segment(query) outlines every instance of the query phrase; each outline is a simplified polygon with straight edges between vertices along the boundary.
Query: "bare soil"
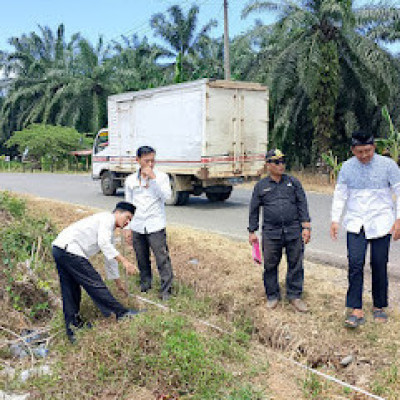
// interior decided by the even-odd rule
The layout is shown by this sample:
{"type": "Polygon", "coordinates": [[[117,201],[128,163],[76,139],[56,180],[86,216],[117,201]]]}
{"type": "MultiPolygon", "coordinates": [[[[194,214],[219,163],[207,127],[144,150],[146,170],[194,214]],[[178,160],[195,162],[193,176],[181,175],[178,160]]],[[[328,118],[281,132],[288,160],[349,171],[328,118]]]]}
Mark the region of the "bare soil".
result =
{"type": "MultiPolygon", "coordinates": [[[[252,343],[249,352],[255,360],[259,358],[269,360],[270,367],[264,376],[259,374],[254,381],[262,379],[267,383],[274,399],[364,399],[360,395],[344,392],[340,386],[321,381],[317,395],[312,397],[309,389],[305,388],[309,376],[301,369],[281,359],[280,356],[294,359],[370,391],[374,391],[392,400],[400,398],[400,386],[398,382],[397,372],[400,367],[400,313],[397,305],[389,309],[390,321],[386,324],[375,324],[370,311],[372,307],[369,293],[365,292],[366,325],[355,331],[344,329],[343,322],[345,315],[344,302],[347,285],[346,271],[306,262],[304,298],[311,310],[306,314],[296,313],[286,301],[282,301],[276,310],[268,311],[265,306],[265,297],[262,281],[262,268],[253,265],[248,244],[231,240],[222,236],[180,227],[168,227],[168,235],[170,252],[177,283],[181,282],[193,288],[199,298],[211,299],[210,309],[214,311],[207,319],[229,331],[234,330],[234,325],[238,318],[250,320],[253,326],[252,343]],[[341,360],[350,354],[354,359],[347,368],[341,365],[341,360]]],[[[69,204],[29,197],[28,208],[32,213],[49,216],[60,229],[96,210],[85,207],[77,207],[69,204]]],[[[286,266],[284,260],[280,267],[280,281],[284,294],[284,286],[286,266]]],[[[128,256],[134,258],[132,249],[125,249],[128,256]]],[[[396,282],[393,292],[399,290],[396,282]]]]}

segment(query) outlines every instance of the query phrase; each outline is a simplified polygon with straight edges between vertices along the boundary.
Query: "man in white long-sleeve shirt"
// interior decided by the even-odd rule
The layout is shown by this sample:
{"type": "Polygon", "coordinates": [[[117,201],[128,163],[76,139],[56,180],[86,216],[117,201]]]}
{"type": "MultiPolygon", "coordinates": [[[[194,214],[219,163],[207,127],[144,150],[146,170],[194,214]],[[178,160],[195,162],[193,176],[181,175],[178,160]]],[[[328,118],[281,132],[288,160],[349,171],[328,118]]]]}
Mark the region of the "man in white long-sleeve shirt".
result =
{"type": "Polygon", "coordinates": [[[386,322],[388,317],[384,309],[388,304],[388,286],[387,267],[391,235],[395,241],[400,238],[400,169],[393,160],[376,154],[373,136],[361,131],[355,131],[352,136],[352,150],[354,157],[346,161],[341,168],[334,194],[332,208],[332,220],[330,232],[332,239],[337,240],[340,218],[345,206],[347,207],[343,221],[343,225],[347,232],[347,242],[349,269],[348,277],[349,283],[346,301],[346,306],[351,309],[351,313],[346,317],[345,325],[350,328],[354,328],[365,322],[364,313],[362,308],[363,274],[367,245],[370,244],[371,258],[373,310],[373,317],[376,322],[386,322]],[[393,192],[397,196],[396,207],[392,197],[393,192]]]}
{"type": "Polygon", "coordinates": [[[137,311],[128,309],[121,305],[112,295],[106,286],[100,275],[93,267],[88,259],[100,251],[104,254],[107,279],[114,279],[118,288],[126,294],[119,276],[118,262],[121,262],[129,274],[134,274],[135,266],[117,251],[113,243],[113,234],[115,229],[125,227],[131,220],[136,209],[132,204],[125,202],[119,202],[113,212],[101,212],[78,221],[63,230],[52,243],[52,250],[59,276],[63,303],[63,307],[67,336],[72,343],[75,339],[74,329],[83,327],[84,323],[79,313],[81,297],[81,285],[86,291],[105,316],[109,316],[113,313],[120,319],[136,315],[137,311]]]}
{"type": "Polygon", "coordinates": [[[126,233],[127,241],[133,243],[140,273],[141,292],[146,292],[152,287],[152,275],[150,257],[150,248],[154,253],[161,281],[160,298],[164,300],[168,299],[171,293],[173,274],[166,238],[166,226],[165,203],[171,196],[171,189],[168,175],[154,168],[156,151],[150,146],[142,146],[137,151],[137,161],[139,168],[137,172],[128,176],[125,182],[125,200],[133,204],[137,209],[126,233]]]}

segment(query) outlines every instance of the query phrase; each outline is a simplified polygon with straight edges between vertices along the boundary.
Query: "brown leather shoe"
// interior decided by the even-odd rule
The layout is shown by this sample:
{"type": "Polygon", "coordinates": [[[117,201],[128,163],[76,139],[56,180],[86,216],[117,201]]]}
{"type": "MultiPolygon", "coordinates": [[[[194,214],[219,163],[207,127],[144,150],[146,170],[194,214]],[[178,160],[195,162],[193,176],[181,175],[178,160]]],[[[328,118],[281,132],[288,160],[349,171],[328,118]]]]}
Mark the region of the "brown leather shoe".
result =
{"type": "Polygon", "coordinates": [[[277,299],[267,299],[267,303],[266,305],[267,309],[271,310],[276,308],[279,302],[279,300],[277,299]]]}
{"type": "Polygon", "coordinates": [[[303,313],[307,312],[308,310],[308,308],[306,304],[302,299],[298,298],[288,301],[294,307],[296,311],[303,313]]]}

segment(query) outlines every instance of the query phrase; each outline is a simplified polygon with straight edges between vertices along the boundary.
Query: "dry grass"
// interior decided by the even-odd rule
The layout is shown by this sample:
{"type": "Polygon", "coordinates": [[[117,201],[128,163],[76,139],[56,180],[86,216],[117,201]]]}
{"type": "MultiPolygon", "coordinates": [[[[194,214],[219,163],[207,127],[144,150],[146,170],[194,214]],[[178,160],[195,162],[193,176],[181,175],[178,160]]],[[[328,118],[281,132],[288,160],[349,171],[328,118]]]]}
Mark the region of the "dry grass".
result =
{"type": "MultiPolygon", "coordinates": [[[[327,367],[351,383],[365,385],[374,380],[376,372],[392,365],[398,355],[400,320],[398,310],[391,310],[391,322],[386,325],[375,325],[368,314],[368,324],[357,332],[345,330],[342,325],[344,314],[343,306],[345,294],[346,271],[306,262],[305,299],[310,306],[310,313],[303,315],[293,312],[287,303],[283,303],[279,308],[271,312],[266,310],[261,275],[261,269],[253,266],[250,261],[248,244],[233,242],[226,238],[183,229],[169,229],[171,251],[175,270],[180,279],[196,288],[198,295],[212,294],[218,310],[227,316],[228,320],[234,318],[237,313],[243,313],[254,321],[255,331],[254,335],[261,343],[304,361],[314,367],[327,367]],[[356,362],[346,369],[340,367],[339,362],[343,357],[350,354],[355,355],[356,362]],[[195,267],[187,263],[190,258],[199,258],[199,264],[195,267]]],[[[283,285],[285,266],[281,265],[281,282],[283,285]]],[[[368,298],[366,309],[371,308],[371,304],[368,298]]]]}
{"type": "MultiPolygon", "coordinates": [[[[327,194],[333,194],[335,185],[334,183],[330,183],[327,175],[323,174],[316,174],[308,172],[289,171],[288,174],[293,176],[300,180],[303,186],[306,191],[310,191],[327,194]]],[[[247,182],[237,186],[245,189],[253,189],[256,182],[247,182]]]]}
{"type": "MultiPolygon", "coordinates": [[[[170,252],[177,282],[192,288],[199,302],[208,305],[198,309],[195,304],[180,305],[177,297],[174,307],[209,320],[231,331],[240,324],[248,323],[253,337],[247,352],[255,364],[269,362],[270,366],[266,372],[257,371],[252,379],[254,384],[261,382],[268,387],[267,394],[274,399],[364,399],[360,396],[346,392],[336,384],[328,384],[319,378],[311,377],[296,367],[287,363],[274,354],[293,358],[391,400],[400,399],[400,389],[397,372],[400,367],[400,317],[398,309],[390,308],[390,322],[385,325],[376,325],[372,320],[372,316],[367,313],[367,324],[356,331],[343,329],[344,303],[346,288],[346,271],[309,263],[305,264],[305,298],[311,311],[304,315],[295,313],[285,301],[274,311],[266,311],[261,268],[252,265],[248,243],[233,241],[221,236],[179,227],[170,227],[168,231],[170,252]],[[340,359],[351,354],[355,359],[346,369],[340,365],[340,359]],[[191,263],[193,259],[199,260],[197,264],[191,263]]],[[[29,197],[28,208],[38,215],[46,214],[61,228],[91,213],[91,209],[58,202],[29,197]]],[[[74,353],[70,355],[71,369],[77,371],[71,382],[79,383],[81,374],[87,374],[87,369],[79,370],[80,359],[90,360],[90,347],[81,346],[81,354],[74,353]]],[[[110,395],[101,398],[117,398],[118,382],[110,388],[110,395]]],[[[118,326],[114,328],[100,319],[99,326],[117,333],[118,326]]],[[[282,263],[280,281],[283,286],[285,267],[282,263]]],[[[366,310],[371,308],[370,298],[366,298],[366,310]]],[[[128,255],[133,257],[132,251],[128,249],[128,255]]]]}

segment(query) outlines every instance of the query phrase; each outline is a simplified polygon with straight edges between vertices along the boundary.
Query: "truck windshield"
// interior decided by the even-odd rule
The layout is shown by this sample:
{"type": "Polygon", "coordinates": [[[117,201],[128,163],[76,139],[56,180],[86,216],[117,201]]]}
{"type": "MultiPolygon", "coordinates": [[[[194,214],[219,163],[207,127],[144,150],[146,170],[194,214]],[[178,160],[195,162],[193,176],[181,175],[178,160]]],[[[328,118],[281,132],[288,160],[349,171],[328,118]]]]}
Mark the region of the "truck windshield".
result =
{"type": "Polygon", "coordinates": [[[100,130],[95,140],[94,145],[94,154],[96,154],[99,152],[100,152],[105,149],[108,145],[108,131],[106,130],[100,130]]]}

